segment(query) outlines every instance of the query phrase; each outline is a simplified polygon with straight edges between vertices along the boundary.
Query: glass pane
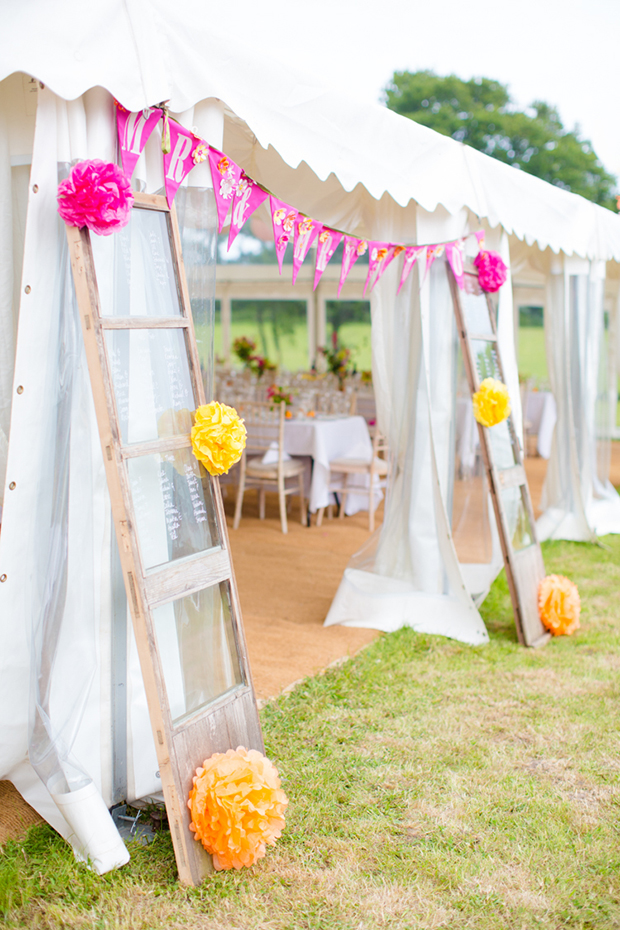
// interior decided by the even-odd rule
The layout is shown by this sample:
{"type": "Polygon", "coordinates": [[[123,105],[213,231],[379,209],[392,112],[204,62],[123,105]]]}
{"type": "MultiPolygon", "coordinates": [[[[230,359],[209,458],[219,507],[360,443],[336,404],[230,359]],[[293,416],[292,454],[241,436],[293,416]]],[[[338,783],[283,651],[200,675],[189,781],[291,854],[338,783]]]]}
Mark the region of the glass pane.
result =
{"type": "MultiPolygon", "coordinates": [[[[268,359],[282,370],[292,371],[305,370],[309,367],[307,310],[305,301],[279,300],[233,300],[231,304],[231,343],[240,337],[246,337],[252,340],[256,346],[255,353],[268,359]]],[[[232,364],[240,368],[242,364],[233,352],[231,359],[232,364]]]]}
{"type": "Polygon", "coordinates": [[[501,496],[513,549],[517,551],[524,549],[533,544],[534,537],[529,519],[523,500],[521,487],[504,488],[501,492],[501,496]]]}
{"type": "Polygon", "coordinates": [[[229,582],[222,582],[152,610],[158,647],[172,719],[175,722],[207,705],[243,682],[232,621],[229,582]]]}
{"type": "Polygon", "coordinates": [[[219,546],[221,542],[214,516],[215,510],[210,480],[202,477],[199,465],[189,448],[130,459],[127,463],[138,537],[144,568],[147,569],[219,546]]]}
{"type": "Polygon", "coordinates": [[[116,400],[122,440],[124,444],[155,440],[163,437],[189,433],[192,425],[191,413],[196,407],[190,375],[184,332],[180,329],[156,330],[109,330],[105,333],[116,400]]]}
{"type": "Polygon", "coordinates": [[[495,344],[484,340],[471,339],[470,342],[474,366],[477,372],[479,380],[481,381],[488,377],[496,378],[501,381],[498,364],[496,348],[495,344]]]}
{"type": "Polygon", "coordinates": [[[509,424],[509,420],[505,420],[500,423],[487,429],[487,434],[489,439],[493,461],[497,469],[503,469],[508,468],[516,464],[511,438],[509,424]]]}
{"type": "Polygon", "coordinates": [[[171,249],[167,214],[162,212],[133,208],[130,223],[120,231],[109,237],[91,236],[100,299],[102,316],[136,316],[173,317],[181,315],[181,310],[171,249]]]}
{"type": "Polygon", "coordinates": [[[493,335],[493,331],[489,313],[486,294],[480,289],[477,276],[470,274],[464,274],[464,288],[461,292],[461,302],[466,326],[470,335],[493,335]]]}

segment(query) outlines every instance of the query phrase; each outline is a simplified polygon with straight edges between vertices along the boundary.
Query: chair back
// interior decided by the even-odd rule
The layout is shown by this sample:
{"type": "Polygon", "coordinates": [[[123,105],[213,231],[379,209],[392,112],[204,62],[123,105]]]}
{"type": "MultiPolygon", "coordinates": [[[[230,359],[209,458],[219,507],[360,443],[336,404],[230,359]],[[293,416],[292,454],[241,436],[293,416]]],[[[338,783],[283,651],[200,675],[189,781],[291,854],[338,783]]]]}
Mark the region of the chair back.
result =
{"type": "Polygon", "coordinates": [[[236,409],[239,416],[243,418],[247,432],[246,451],[249,455],[266,451],[271,448],[273,443],[278,443],[278,459],[282,459],[283,449],[285,410],[285,403],[271,404],[266,402],[248,401],[239,401],[236,409]]]}

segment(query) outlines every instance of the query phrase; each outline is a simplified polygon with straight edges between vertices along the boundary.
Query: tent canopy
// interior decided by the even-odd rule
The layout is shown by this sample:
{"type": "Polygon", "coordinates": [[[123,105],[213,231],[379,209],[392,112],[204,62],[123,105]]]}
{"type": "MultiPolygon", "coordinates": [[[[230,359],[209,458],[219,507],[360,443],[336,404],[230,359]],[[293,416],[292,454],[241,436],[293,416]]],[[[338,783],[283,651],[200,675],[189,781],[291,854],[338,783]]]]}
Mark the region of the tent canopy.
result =
{"type": "MultiPolygon", "coordinates": [[[[305,185],[317,188],[333,174],[344,192],[351,192],[360,184],[375,201],[387,195],[402,207],[413,200],[432,213],[440,204],[452,215],[466,208],[493,227],[498,225],[527,243],[587,258],[620,261],[620,218],[604,208],[515,169],[373,103],[363,104],[320,86],[315,78],[297,74],[281,61],[279,51],[272,49],[274,64],[267,64],[265,50],[252,51],[235,42],[232,56],[230,34],[224,32],[214,9],[197,0],[179,0],[174,6],[161,0],[105,0],[93,5],[71,0],[29,0],[6,10],[0,42],[1,79],[19,70],[35,77],[64,99],[73,100],[92,87],[103,86],[132,111],[169,99],[171,111],[181,114],[203,99],[218,98],[229,108],[226,140],[230,152],[251,174],[259,160],[263,176],[280,174],[283,164],[293,169],[306,163],[305,185]]],[[[303,190],[295,203],[303,208],[303,190]]]]}

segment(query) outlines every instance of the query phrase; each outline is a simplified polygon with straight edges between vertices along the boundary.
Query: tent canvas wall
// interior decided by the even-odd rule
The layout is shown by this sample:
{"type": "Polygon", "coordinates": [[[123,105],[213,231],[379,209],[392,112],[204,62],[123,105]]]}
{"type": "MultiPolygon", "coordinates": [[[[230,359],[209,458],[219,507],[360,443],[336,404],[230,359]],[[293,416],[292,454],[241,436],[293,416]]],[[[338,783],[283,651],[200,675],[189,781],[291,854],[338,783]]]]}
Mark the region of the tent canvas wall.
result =
{"type": "MultiPolygon", "coordinates": [[[[327,224],[367,238],[412,242],[441,241],[486,227],[488,244],[509,256],[512,249],[526,250],[550,277],[549,315],[555,320],[570,314],[586,328],[599,306],[553,291],[553,267],[576,295],[581,285],[571,278],[600,281],[601,262],[616,275],[620,256],[620,220],[608,211],[508,167],[375,105],[362,106],[287,70],[286,76],[223,32],[197,1],[167,5],[161,0],[111,0],[97,5],[33,0],[5,11],[0,74],[0,165],[3,203],[0,323],[3,357],[0,378],[0,459],[5,496],[0,546],[1,736],[0,771],[66,837],[72,831],[35,772],[28,755],[32,669],[41,658],[36,635],[47,584],[55,579],[48,557],[52,501],[65,455],[70,454],[68,547],[76,554],[59,623],[55,726],[96,787],[98,798],[109,807],[124,790],[129,800],[158,792],[150,730],[135,651],[128,633],[126,678],[119,683],[112,661],[119,611],[114,596],[113,547],[107,495],[86,374],[77,338],[71,345],[72,398],[67,447],[49,433],[49,422],[57,422],[68,333],[59,328],[72,298],[55,207],[58,167],[84,157],[115,158],[112,95],[133,112],[165,99],[184,126],[194,126],[280,197],[327,224]],[[129,778],[119,781],[112,713],[120,686],[128,691],[125,718],[129,778]],[[574,275],[567,263],[577,257],[584,267],[574,275]],[[82,672],[68,687],[73,668],[82,672]]],[[[396,301],[395,268],[389,269],[373,293],[373,367],[381,424],[408,465],[401,498],[406,504],[393,543],[408,555],[407,597],[414,596],[413,612],[405,606],[399,618],[420,628],[482,643],[487,636],[472,598],[472,582],[456,554],[447,517],[449,491],[448,440],[453,399],[436,372],[449,347],[441,342],[440,321],[447,317],[440,265],[423,286],[414,277],[396,301]]],[[[511,290],[505,287],[500,298],[499,322],[517,421],[519,412],[511,290]]],[[[161,154],[154,136],[135,175],[148,191],[162,187],[161,154]]],[[[572,482],[565,506],[585,512],[588,538],[594,528],[586,506],[575,489],[582,477],[578,470],[551,480],[572,482]]],[[[209,178],[197,168],[188,183],[208,197],[209,178]]],[[[606,528],[620,531],[615,499],[606,487],[612,514],[606,528]]],[[[388,608],[393,591],[379,591],[388,608]]],[[[576,339],[576,327],[568,328],[566,339],[576,339]]],[[[568,442],[575,425],[566,418],[568,442]]],[[[493,553],[488,575],[498,567],[493,553]]]]}

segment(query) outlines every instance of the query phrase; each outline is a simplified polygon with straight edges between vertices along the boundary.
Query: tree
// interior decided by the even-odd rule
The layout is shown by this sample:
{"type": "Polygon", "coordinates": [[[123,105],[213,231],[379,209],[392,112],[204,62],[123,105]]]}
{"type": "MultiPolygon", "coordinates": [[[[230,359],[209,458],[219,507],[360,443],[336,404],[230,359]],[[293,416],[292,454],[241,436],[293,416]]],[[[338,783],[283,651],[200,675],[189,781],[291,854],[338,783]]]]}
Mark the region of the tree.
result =
{"type": "Polygon", "coordinates": [[[464,81],[453,75],[441,78],[431,71],[405,72],[395,72],[385,91],[386,105],[396,112],[477,149],[514,167],[535,175],[565,190],[569,190],[605,207],[615,209],[614,189],[617,179],[605,170],[589,142],[581,137],[578,127],[571,131],[565,129],[556,108],[537,100],[523,112],[516,109],[506,87],[497,81],[482,77],[464,81]]]}

